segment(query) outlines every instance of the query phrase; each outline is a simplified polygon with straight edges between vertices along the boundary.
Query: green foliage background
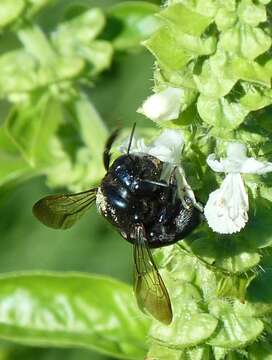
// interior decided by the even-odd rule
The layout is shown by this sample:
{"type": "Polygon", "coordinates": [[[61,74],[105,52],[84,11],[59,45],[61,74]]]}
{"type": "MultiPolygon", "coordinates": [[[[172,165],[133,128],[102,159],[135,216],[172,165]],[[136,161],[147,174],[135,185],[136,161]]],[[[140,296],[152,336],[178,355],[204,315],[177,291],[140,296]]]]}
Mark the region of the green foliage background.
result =
{"type": "MultiPolygon", "coordinates": [[[[0,338],[24,345],[39,346],[35,349],[15,346],[4,342],[0,343],[0,359],[103,359],[102,355],[82,350],[53,350],[53,346],[96,350],[109,356],[125,359],[142,359],[149,348],[148,357],[164,360],[196,360],[271,359],[271,324],[272,292],[267,284],[271,284],[271,174],[264,176],[243,176],[250,198],[249,223],[239,234],[221,236],[211,231],[205,222],[192,234],[175,246],[158,249],[155,253],[174,308],[174,320],[169,327],[150,320],[137,309],[131,286],[124,284],[131,280],[131,248],[98,215],[93,208],[75,228],[64,232],[59,232],[44,228],[32,216],[31,207],[36,200],[52,191],[78,191],[97,184],[103,174],[101,155],[109,130],[121,124],[124,128],[123,136],[136,120],[140,127],[150,127],[151,122],[136,114],[136,109],[151,91],[153,76],[155,92],[169,86],[181,89],[182,112],[177,120],[166,122],[163,126],[183,129],[186,142],[182,162],[189,181],[198,199],[205,205],[209,194],[221,184],[223,176],[212,174],[205,160],[211,152],[224,156],[227,142],[233,139],[247,144],[249,156],[271,161],[271,0],[167,0],[161,9],[154,4],[160,1],[117,1],[1,0],[0,15],[0,112],[1,118],[0,139],[0,234],[0,338]],[[138,46],[142,40],[154,57],[138,46]]],[[[144,128],[145,137],[154,130],[144,128]]]]}
{"type": "MultiPolygon", "coordinates": [[[[132,249],[93,209],[83,218],[79,225],[68,231],[64,232],[53,231],[40,225],[33,217],[31,210],[33,204],[36,200],[53,190],[45,187],[45,177],[38,177],[18,183],[0,187],[1,206],[0,211],[0,231],[1,235],[0,250],[0,273],[29,270],[76,271],[103,274],[128,282],[132,280],[132,249]]],[[[130,126],[136,119],[140,126],[145,126],[144,120],[134,112],[150,91],[153,59],[149,52],[145,51],[126,55],[120,53],[115,58],[114,63],[110,70],[99,77],[94,87],[88,90],[91,99],[109,128],[114,128],[116,123],[130,126]]],[[[0,360],[52,360],[56,359],[75,360],[105,360],[111,358],[90,350],[41,348],[32,348],[10,344],[3,341],[0,344],[0,360]]],[[[65,0],[53,2],[40,13],[38,19],[43,28],[49,30],[57,24],[68,5],[77,4],[86,4],[91,7],[96,6],[106,9],[110,6],[122,1],[110,0],[85,1],[65,0]]],[[[13,46],[11,38],[1,37],[0,49],[2,53],[13,46]]],[[[2,102],[0,107],[1,123],[6,116],[8,109],[6,102],[2,102]]]]}

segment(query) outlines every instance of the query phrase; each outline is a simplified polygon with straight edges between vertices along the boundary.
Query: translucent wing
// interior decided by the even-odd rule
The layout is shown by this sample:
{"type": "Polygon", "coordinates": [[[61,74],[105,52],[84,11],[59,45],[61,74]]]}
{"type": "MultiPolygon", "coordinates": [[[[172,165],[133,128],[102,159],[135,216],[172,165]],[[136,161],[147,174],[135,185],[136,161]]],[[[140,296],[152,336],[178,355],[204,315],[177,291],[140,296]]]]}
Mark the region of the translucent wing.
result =
{"type": "Polygon", "coordinates": [[[167,290],[155,264],[151,251],[144,237],[144,227],[138,224],[135,228],[134,260],[135,264],[135,278],[134,289],[139,307],[144,312],[148,312],[155,318],[165,324],[169,325],[172,320],[172,311],[170,299],[167,290]]]}
{"type": "Polygon", "coordinates": [[[45,197],[39,200],[33,207],[33,213],[37,219],[47,226],[52,228],[59,229],[65,229],[69,228],[74,225],[91,206],[95,202],[97,189],[90,189],[90,190],[83,192],[75,194],[53,195],[45,197]]]}

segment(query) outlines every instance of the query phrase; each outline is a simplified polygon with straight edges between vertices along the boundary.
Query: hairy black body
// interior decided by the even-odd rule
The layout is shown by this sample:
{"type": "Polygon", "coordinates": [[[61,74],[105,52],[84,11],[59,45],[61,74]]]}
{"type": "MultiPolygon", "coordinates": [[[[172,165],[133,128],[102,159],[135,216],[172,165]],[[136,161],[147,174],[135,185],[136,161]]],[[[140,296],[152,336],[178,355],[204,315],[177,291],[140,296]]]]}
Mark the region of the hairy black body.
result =
{"type": "Polygon", "coordinates": [[[97,197],[97,205],[102,215],[116,227],[124,238],[130,242],[134,243],[133,229],[136,224],[144,224],[146,240],[150,248],[155,248],[170,245],[182,239],[196,227],[199,222],[199,212],[193,205],[192,201],[187,197],[182,200],[180,199],[174,171],[168,185],[161,177],[164,164],[158,159],[150,155],[138,154],[128,154],[120,157],[113,163],[105,177],[103,179],[97,197]]]}

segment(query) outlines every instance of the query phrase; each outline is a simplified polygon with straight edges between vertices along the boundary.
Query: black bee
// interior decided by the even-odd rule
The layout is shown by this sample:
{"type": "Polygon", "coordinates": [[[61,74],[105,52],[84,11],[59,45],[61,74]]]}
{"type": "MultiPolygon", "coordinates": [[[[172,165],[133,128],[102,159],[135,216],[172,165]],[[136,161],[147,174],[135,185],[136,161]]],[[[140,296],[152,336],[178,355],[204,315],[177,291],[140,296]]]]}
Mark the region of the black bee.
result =
{"type": "Polygon", "coordinates": [[[134,288],[138,304],[141,310],[149,313],[158,320],[166,324],[170,324],[172,320],[172,309],[169,295],[155,263],[150,249],[170,245],[182,239],[187,235],[199,224],[200,214],[189,197],[181,198],[177,183],[176,170],[174,166],[168,180],[162,179],[162,173],[165,163],[154,156],[142,153],[130,153],[130,149],[135,127],[134,125],[130,138],[127,154],[120,156],[110,165],[111,157],[110,150],[118,134],[117,130],[110,136],[105,146],[103,157],[106,174],[99,187],[75,194],[56,195],[48,196],[38,201],[33,207],[33,213],[43,224],[56,229],[66,229],[71,227],[95,202],[99,211],[118,231],[121,236],[134,245],[134,259],[135,271],[134,288]]]}

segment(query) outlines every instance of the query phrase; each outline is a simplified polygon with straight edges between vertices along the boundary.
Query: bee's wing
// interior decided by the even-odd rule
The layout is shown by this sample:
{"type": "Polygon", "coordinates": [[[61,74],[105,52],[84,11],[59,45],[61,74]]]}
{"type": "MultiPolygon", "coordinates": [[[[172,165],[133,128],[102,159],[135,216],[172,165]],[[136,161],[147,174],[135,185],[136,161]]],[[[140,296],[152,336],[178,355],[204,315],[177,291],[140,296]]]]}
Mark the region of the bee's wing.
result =
{"type": "Polygon", "coordinates": [[[48,196],[41,199],[33,206],[33,213],[39,221],[40,220],[44,224],[49,227],[57,229],[65,229],[69,228],[74,225],[91,206],[95,202],[97,189],[90,189],[90,190],[75,194],[71,194],[55,195],[48,196]]]}
{"type": "Polygon", "coordinates": [[[170,299],[167,290],[156,266],[150,249],[144,237],[144,227],[138,224],[135,228],[134,260],[135,264],[135,270],[134,289],[138,305],[143,312],[148,312],[155,318],[165,324],[169,325],[172,320],[172,311],[170,299]]]}

